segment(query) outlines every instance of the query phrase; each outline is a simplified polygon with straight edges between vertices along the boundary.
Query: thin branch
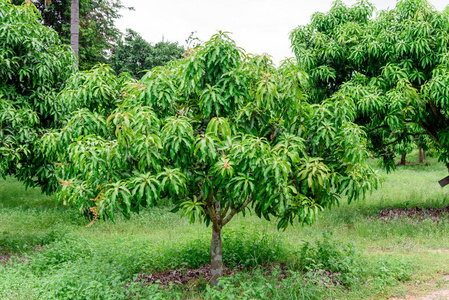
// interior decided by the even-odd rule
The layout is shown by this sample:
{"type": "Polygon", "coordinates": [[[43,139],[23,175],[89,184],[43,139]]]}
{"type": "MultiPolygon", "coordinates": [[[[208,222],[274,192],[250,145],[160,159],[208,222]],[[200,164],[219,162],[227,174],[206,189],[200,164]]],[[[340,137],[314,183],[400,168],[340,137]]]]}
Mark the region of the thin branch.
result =
{"type": "Polygon", "coordinates": [[[366,132],[369,133],[376,130],[381,128],[388,127],[388,126],[387,124],[383,124],[383,125],[378,126],[371,129],[366,132]]]}
{"type": "MultiPolygon", "coordinates": [[[[400,137],[395,140],[386,144],[384,144],[373,149],[376,150],[386,147],[395,143],[402,139],[404,137],[400,137]]],[[[421,132],[417,133],[407,133],[405,134],[411,136],[415,137],[421,135],[426,134],[426,132],[421,132]]]]}
{"type": "Polygon", "coordinates": [[[227,204],[224,211],[223,210],[222,217],[223,220],[224,215],[225,217],[228,212],[230,208],[230,206],[231,205],[227,204]]]}
{"type": "Polygon", "coordinates": [[[386,144],[379,146],[373,149],[376,150],[386,147],[395,143],[402,139],[402,137],[400,137],[395,140],[386,144]]]}
{"type": "Polygon", "coordinates": [[[433,101],[434,100],[429,100],[428,102],[430,106],[432,111],[441,121],[447,125],[449,125],[449,121],[448,120],[438,109],[433,101]]]}
{"type": "Polygon", "coordinates": [[[407,133],[407,135],[416,137],[417,136],[426,134],[426,132],[420,132],[418,133],[407,133]]]}
{"type": "Polygon", "coordinates": [[[236,208],[231,209],[231,211],[227,217],[223,220],[221,225],[222,227],[226,225],[234,216],[236,214],[242,211],[250,202],[252,198],[251,195],[243,204],[239,209],[234,209],[236,208]]]}
{"type": "Polygon", "coordinates": [[[434,133],[421,121],[418,122],[418,123],[426,132],[430,136],[440,145],[441,145],[441,143],[437,137],[435,133],[434,133]]]}

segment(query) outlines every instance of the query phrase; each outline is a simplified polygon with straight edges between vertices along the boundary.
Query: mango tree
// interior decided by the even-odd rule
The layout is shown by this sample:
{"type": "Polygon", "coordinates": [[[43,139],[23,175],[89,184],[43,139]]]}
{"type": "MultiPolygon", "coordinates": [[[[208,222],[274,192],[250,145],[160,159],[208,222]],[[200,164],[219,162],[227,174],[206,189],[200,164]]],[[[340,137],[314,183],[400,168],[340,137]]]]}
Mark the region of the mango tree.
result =
{"type": "Polygon", "coordinates": [[[30,186],[42,185],[45,192],[52,192],[48,184],[54,176],[54,164],[47,164],[36,144],[40,137],[47,129],[57,127],[60,120],[64,115],[63,108],[55,99],[61,88],[73,72],[75,58],[69,47],[62,44],[56,32],[40,23],[40,16],[33,4],[13,5],[7,0],[0,0],[0,178],[8,175],[15,176],[30,186]]]}
{"type": "Polygon", "coordinates": [[[394,148],[397,143],[404,148],[416,141],[422,146],[424,140],[422,136],[427,135],[439,152],[441,161],[449,163],[449,104],[448,100],[449,70],[449,7],[439,13],[427,0],[399,0],[393,10],[380,11],[375,17],[373,5],[366,1],[360,1],[352,7],[345,6],[342,1],[335,1],[329,13],[315,13],[309,25],[297,27],[291,34],[292,47],[300,65],[310,76],[306,89],[310,101],[314,103],[334,102],[334,99],[344,98],[355,117],[354,122],[363,127],[370,142],[370,150],[380,157],[387,168],[394,166],[394,148]]]}
{"type": "MultiPolygon", "coordinates": [[[[199,220],[212,228],[211,253],[212,283],[216,283],[222,272],[222,229],[238,214],[254,213],[261,218],[277,218],[279,228],[285,228],[295,220],[310,224],[320,211],[337,203],[343,194],[351,201],[362,196],[378,184],[378,177],[365,163],[368,153],[364,131],[352,121],[352,110],[342,100],[341,108],[309,104],[303,93],[302,83],[306,77],[293,60],[286,61],[277,70],[268,56],[253,56],[245,54],[226,34],[220,32],[207,42],[191,51],[188,57],[154,69],[144,76],[141,83],[123,84],[115,110],[107,117],[95,111],[82,110],[75,112],[65,128],[48,133],[40,144],[57,164],[61,185],[58,196],[61,201],[76,205],[83,210],[90,209],[96,218],[113,218],[118,211],[128,217],[142,206],[155,206],[165,197],[171,198],[177,209],[192,222],[199,220]]],[[[83,97],[65,97],[61,102],[74,104],[83,97]]]]}

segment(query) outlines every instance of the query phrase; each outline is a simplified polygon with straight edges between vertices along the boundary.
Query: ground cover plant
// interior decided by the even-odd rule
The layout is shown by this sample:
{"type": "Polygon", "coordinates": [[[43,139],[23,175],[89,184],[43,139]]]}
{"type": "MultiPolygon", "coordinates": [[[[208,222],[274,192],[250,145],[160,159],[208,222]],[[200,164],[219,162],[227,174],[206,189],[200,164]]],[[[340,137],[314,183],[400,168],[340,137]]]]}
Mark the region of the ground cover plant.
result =
{"type": "Polygon", "coordinates": [[[370,144],[370,149],[376,156],[381,158],[385,167],[394,168],[395,148],[403,151],[416,142],[421,146],[432,144],[439,152],[440,161],[448,164],[447,126],[448,122],[447,107],[447,93],[449,62],[448,47],[449,7],[439,13],[427,0],[399,0],[393,9],[375,13],[375,7],[367,1],[360,1],[350,8],[341,1],[335,1],[328,13],[315,13],[312,18],[310,24],[296,28],[291,34],[292,48],[298,60],[300,67],[311,76],[307,89],[310,100],[314,103],[323,103],[331,109],[342,102],[354,115],[356,124],[364,127],[370,144]]]}
{"type": "Polygon", "coordinates": [[[222,275],[222,229],[238,213],[244,214],[251,209],[260,217],[268,219],[272,216],[278,220],[278,227],[284,229],[296,219],[301,223],[311,223],[320,211],[337,203],[340,195],[346,195],[349,201],[358,199],[377,186],[378,179],[375,173],[364,161],[369,157],[363,132],[352,120],[352,116],[344,111],[332,114],[322,105],[311,106],[303,96],[301,84],[305,76],[289,59],[277,70],[267,56],[248,56],[224,33],[219,33],[202,45],[197,47],[185,58],[154,69],[141,82],[122,82],[105,67],[102,72],[95,70],[74,76],[60,97],[60,102],[75,111],[65,127],[45,134],[40,143],[48,158],[58,165],[58,173],[62,186],[58,191],[60,201],[78,206],[83,211],[90,210],[95,218],[115,218],[117,211],[129,218],[132,212],[138,212],[141,206],[154,206],[164,198],[172,199],[190,222],[200,221],[212,227],[211,255],[212,283],[222,275]]]}
{"type": "MultiPolygon", "coordinates": [[[[433,158],[429,158],[430,166],[409,165],[387,175],[380,171],[385,178],[384,188],[363,200],[348,205],[344,202],[330,210],[325,210],[311,226],[291,226],[283,232],[278,232],[276,222],[259,219],[253,212],[245,217],[238,216],[223,233],[223,259],[226,266],[263,266],[250,272],[237,272],[220,280],[222,288],[209,288],[207,279],[196,278],[183,285],[174,283],[165,288],[156,283],[141,286],[138,277],[160,274],[172,270],[186,273],[189,268],[198,268],[210,262],[210,231],[199,223],[190,225],[187,219],[180,218],[181,212],[173,214],[170,207],[145,209],[129,220],[118,215],[114,223],[108,220],[85,227],[90,221],[79,214],[77,209],[55,204],[54,200],[33,189],[25,190],[21,183],[11,178],[0,182],[0,252],[9,254],[12,260],[0,267],[0,298],[6,299],[44,298],[57,299],[68,297],[75,299],[97,298],[102,299],[117,299],[129,297],[137,299],[229,299],[229,297],[255,299],[387,299],[391,296],[402,296],[411,292],[424,293],[444,286],[443,275],[447,274],[449,253],[449,224],[447,213],[438,220],[430,218],[423,219],[403,216],[386,220],[377,217],[383,209],[423,207],[430,208],[449,206],[449,198],[434,181],[447,169],[433,158]],[[273,264],[277,265],[269,276],[264,272],[264,267],[273,264]],[[284,277],[280,262],[288,267],[288,277],[284,277]]],[[[417,160],[417,153],[412,153],[408,159],[417,160]]]]}

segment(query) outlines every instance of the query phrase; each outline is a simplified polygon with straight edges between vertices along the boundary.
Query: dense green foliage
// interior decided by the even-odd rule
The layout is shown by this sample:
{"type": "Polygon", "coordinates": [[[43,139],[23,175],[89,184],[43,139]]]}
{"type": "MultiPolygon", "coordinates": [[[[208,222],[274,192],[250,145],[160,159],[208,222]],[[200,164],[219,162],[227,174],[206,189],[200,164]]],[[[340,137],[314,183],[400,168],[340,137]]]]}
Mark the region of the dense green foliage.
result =
{"type": "MultiPolygon", "coordinates": [[[[114,44],[120,39],[121,33],[115,25],[115,20],[121,17],[120,10],[127,8],[123,5],[121,0],[79,0],[79,26],[79,68],[82,70],[88,70],[98,63],[107,63],[108,53],[112,48],[114,44]]],[[[57,31],[63,43],[70,44],[70,20],[71,0],[32,0],[33,4],[35,4],[42,17],[43,24],[57,31]]],[[[11,0],[15,4],[22,4],[24,0],[11,0]]]]}
{"type": "Polygon", "coordinates": [[[46,129],[55,127],[65,113],[64,108],[56,101],[56,97],[63,84],[73,72],[75,58],[68,46],[62,44],[56,32],[51,29],[40,24],[39,14],[32,4],[19,6],[15,6],[6,0],[0,0],[0,178],[9,175],[16,176],[28,185],[43,185],[46,192],[51,190],[47,184],[54,175],[54,164],[46,164],[38,145],[38,141],[46,129]]]}
{"type": "Polygon", "coordinates": [[[157,66],[163,65],[169,61],[175,59],[179,59],[185,51],[183,47],[178,45],[178,43],[174,43],[162,41],[152,45],[142,38],[140,34],[128,28],[124,40],[119,40],[113,49],[113,53],[109,61],[112,68],[119,74],[123,72],[127,72],[131,74],[136,78],[140,78],[149,70],[157,66]]]}
{"type": "Polygon", "coordinates": [[[421,145],[426,144],[426,140],[432,142],[440,152],[440,158],[445,162],[449,162],[447,86],[449,81],[449,8],[441,12],[436,11],[426,0],[400,0],[394,9],[380,12],[373,18],[374,6],[366,1],[360,1],[352,7],[345,6],[342,1],[335,1],[329,13],[314,13],[310,24],[296,28],[291,34],[292,46],[300,66],[310,75],[307,93],[312,103],[323,103],[328,107],[342,101],[342,106],[351,116],[350,120],[363,127],[370,142],[370,149],[383,159],[383,163],[388,169],[394,165],[394,148],[397,143],[401,149],[415,141],[421,145]]]}
{"type": "Polygon", "coordinates": [[[118,210],[128,217],[141,206],[154,206],[164,198],[169,197],[191,222],[198,220],[211,224],[219,242],[221,229],[237,214],[250,208],[260,217],[276,217],[279,221],[279,228],[284,228],[296,219],[309,224],[322,209],[336,204],[342,194],[347,195],[349,201],[360,197],[377,186],[378,180],[373,170],[364,163],[368,155],[364,132],[348,119],[352,116],[342,112],[334,113],[326,106],[310,105],[303,96],[301,84],[306,75],[296,67],[293,61],[287,61],[277,70],[266,56],[248,56],[223,32],[201,46],[196,48],[185,58],[154,69],[143,78],[141,84],[130,81],[122,81],[105,68],[84,74],[85,82],[81,84],[77,74],[61,95],[59,102],[70,110],[82,109],[74,112],[64,128],[45,134],[41,144],[48,158],[58,163],[58,176],[63,184],[57,195],[62,202],[74,204],[84,211],[90,210],[96,217],[113,217],[118,210]]]}
{"type": "Polygon", "coordinates": [[[76,111],[63,129],[47,134],[42,140],[48,156],[60,163],[59,176],[65,183],[58,196],[85,209],[97,205],[99,214],[113,217],[116,208],[126,214],[142,205],[154,205],[162,198],[168,196],[178,198],[180,207],[184,208],[192,221],[197,217],[208,222],[224,222],[228,212],[231,217],[249,205],[261,216],[275,215],[281,219],[280,228],[296,218],[309,223],[319,210],[336,202],[340,194],[347,194],[350,200],[357,198],[376,185],[377,180],[372,170],[364,164],[367,154],[363,132],[354,124],[349,122],[346,114],[332,114],[323,106],[310,106],[302,95],[300,83],[305,75],[288,61],[277,71],[266,57],[247,57],[225,34],[219,34],[193,52],[190,57],[153,70],[143,80],[144,86],[132,83],[117,85],[107,73],[85,73],[87,84],[80,91],[75,78],[61,95],[60,102],[71,109],[91,107],[76,111]],[[106,103],[113,103],[119,93],[121,97],[111,115],[106,103]]]}

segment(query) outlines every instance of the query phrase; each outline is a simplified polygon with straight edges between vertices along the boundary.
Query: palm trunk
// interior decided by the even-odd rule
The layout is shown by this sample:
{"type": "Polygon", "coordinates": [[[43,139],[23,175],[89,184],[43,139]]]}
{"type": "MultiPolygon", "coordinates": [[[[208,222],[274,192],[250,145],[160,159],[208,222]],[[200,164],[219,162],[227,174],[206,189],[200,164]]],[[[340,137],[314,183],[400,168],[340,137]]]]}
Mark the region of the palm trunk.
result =
{"type": "Polygon", "coordinates": [[[79,0],[71,0],[71,45],[77,57],[79,57],[79,0]]]}
{"type": "Polygon", "coordinates": [[[211,276],[212,274],[211,283],[212,287],[218,283],[218,279],[222,276],[223,271],[222,252],[222,248],[221,229],[219,228],[215,228],[215,226],[213,226],[211,245],[211,276]]]}

